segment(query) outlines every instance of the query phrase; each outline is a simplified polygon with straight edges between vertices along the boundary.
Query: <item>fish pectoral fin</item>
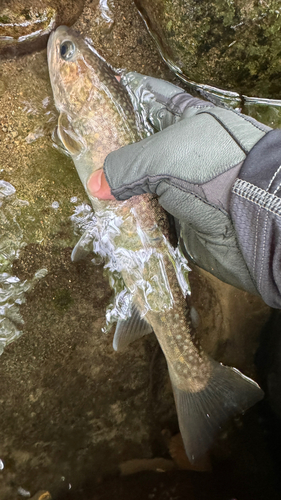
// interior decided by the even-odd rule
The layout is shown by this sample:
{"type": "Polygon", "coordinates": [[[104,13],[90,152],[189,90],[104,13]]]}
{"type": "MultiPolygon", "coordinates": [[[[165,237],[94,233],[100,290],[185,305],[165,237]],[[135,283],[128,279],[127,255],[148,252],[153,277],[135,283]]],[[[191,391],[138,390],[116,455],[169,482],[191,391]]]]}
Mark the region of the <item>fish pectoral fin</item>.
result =
{"type": "Polygon", "coordinates": [[[71,259],[74,263],[80,260],[85,259],[90,252],[93,252],[93,238],[91,234],[87,231],[85,231],[73,249],[71,255],[71,259]]]}
{"type": "Polygon", "coordinates": [[[234,368],[228,367],[211,360],[213,364],[212,374],[206,385],[205,389],[197,392],[191,392],[178,387],[173,381],[173,373],[171,365],[169,369],[178,416],[180,430],[183,440],[186,453],[191,463],[194,463],[208,451],[214,442],[222,427],[231,417],[244,412],[258,401],[262,399],[264,394],[261,388],[252,380],[244,375],[238,370],[234,368]]]}
{"type": "Polygon", "coordinates": [[[147,323],[145,319],[141,318],[136,308],[133,304],[132,309],[132,316],[125,320],[118,320],[113,340],[113,347],[115,351],[121,351],[126,348],[129,344],[142,337],[153,332],[152,327],[147,323]]]}
{"type": "Polygon", "coordinates": [[[77,155],[81,152],[83,148],[83,144],[74,130],[66,114],[61,112],[58,121],[57,132],[58,136],[66,150],[68,150],[71,155],[77,155]]]}

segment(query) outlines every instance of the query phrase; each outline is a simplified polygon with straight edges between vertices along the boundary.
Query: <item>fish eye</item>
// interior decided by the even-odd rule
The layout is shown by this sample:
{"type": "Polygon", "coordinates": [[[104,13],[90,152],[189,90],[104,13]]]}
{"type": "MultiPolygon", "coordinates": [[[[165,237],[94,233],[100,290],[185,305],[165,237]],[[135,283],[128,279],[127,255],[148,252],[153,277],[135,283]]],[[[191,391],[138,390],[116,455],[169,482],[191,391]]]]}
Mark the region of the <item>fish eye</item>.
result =
{"type": "Polygon", "coordinates": [[[62,42],[60,46],[60,53],[61,57],[65,60],[70,60],[73,55],[75,51],[75,46],[73,42],[69,40],[66,40],[62,42]]]}

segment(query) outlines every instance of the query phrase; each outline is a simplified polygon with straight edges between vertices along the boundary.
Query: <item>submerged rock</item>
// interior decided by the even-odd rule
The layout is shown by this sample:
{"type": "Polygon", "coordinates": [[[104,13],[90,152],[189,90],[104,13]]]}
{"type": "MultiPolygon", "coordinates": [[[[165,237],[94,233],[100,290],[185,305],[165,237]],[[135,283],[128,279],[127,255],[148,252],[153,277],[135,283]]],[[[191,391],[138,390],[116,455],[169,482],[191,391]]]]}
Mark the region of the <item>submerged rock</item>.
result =
{"type": "Polygon", "coordinates": [[[83,8],[84,0],[44,0],[39,2],[38,0],[27,0],[23,3],[18,0],[2,0],[0,7],[0,56],[9,57],[16,54],[21,54],[41,49],[46,45],[48,34],[57,26],[64,24],[70,26],[77,20],[83,8]]]}
{"type": "Polygon", "coordinates": [[[127,71],[136,71],[158,77],[167,79],[173,76],[159,56],[157,49],[146,30],[135,6],[130,0],[119,0],[116,2],[113,0],[85,0],[83,12],[73,27],[77,31],[87,38],[94,47],[106,60],[110,64],[115,68],[126,68],[127,71]]]}
{"type": "Polygon", "coordinates": [[[279,0],[269,0],[265,2],[236,0],[232,1],[222,0],[155,0],[134,0],[144,18],[161,51],[163,56],[178,73],[184,73],[188,79],[247,95],[279,99],[281,97],[280,82],[280,51],[281,13],[279,0]]]}

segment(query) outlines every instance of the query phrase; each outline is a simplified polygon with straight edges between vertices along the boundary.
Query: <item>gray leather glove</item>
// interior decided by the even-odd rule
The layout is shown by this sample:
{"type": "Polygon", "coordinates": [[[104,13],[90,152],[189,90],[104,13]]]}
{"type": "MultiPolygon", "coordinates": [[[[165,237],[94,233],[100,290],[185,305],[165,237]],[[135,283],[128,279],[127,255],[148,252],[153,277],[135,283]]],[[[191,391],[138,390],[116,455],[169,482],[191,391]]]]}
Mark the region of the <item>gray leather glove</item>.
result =
{"type": "Polygon", "coordinates": [[[122,77],[122,82],[127,88],[138,111],[151,129],[159,132],[139,142],[125,147],[108,155],[104,165],[104,172],[112,193],[118,200],[123,200],[135,195],[149,192],[158,194],[160,204],[179,221],[185,250],[194,262],[223,281],[253,293],[258,293],[254,277],[244,259],[241,247],[238,242],[230,207],[231,189],[250,150],[271,129],[254,120],[235,111],[217,107],[208,102],[195,98],[168,82],[134,73],[129,73],[122,77]]]}

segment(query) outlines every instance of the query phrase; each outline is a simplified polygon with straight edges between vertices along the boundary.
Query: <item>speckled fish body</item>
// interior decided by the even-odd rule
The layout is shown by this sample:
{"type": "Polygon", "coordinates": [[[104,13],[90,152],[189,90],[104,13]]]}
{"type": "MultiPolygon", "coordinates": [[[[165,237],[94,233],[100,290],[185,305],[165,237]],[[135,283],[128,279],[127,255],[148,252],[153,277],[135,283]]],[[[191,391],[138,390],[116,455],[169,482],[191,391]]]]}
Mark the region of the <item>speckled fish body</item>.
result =
{"type": "Polygon", "coordinates": [[[82,182],[95,210],[96,226],[93,235],[93,249],[103,257],[109,270],[119,273],[131,303],[131,317],[127,321],[123,318],[118,322],[113,345],[117,351],[153,329],[165,355],[173,388],[181,432],[188,457],[193,461],[207,451],[221,425],[234,414],[244,411],[264,396],[258,385],[235,369],[221,365],[203,353],[191,328],[186,303],[183,292],[180,257],[169,244],[168,237],[169,230],[167,216],[155,197],[148,194],[134,197],[124,202],[102,201],[92,197],[87,190],[87,180],[92,172],[103,167],[104,160],[108,153],[130,143],[141,139],[133,109],[128,95],[104,61],[92,50],[84,40],[66,27],[60,27],[51,35],[48,45],[48,58],[50,77],[56,106],[60,114],[58,125],[58,135],[72,157],[82,182]]]}

